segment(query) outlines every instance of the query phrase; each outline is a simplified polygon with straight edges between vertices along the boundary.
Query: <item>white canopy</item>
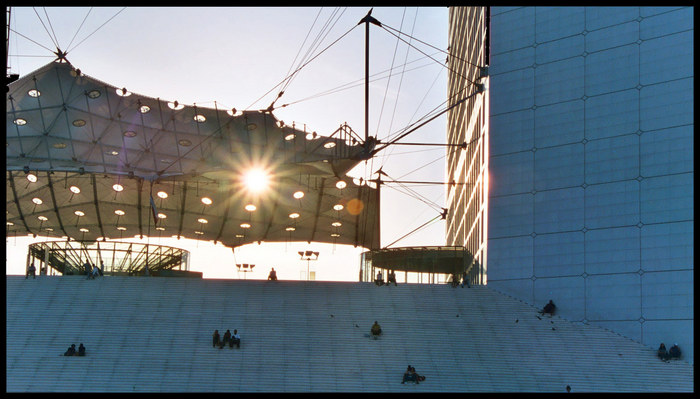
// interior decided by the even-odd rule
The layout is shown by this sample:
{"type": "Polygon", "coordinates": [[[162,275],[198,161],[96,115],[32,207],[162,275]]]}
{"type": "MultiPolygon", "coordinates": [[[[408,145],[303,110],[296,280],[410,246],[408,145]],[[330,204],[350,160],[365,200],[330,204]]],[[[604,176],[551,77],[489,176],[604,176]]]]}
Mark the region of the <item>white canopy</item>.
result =
{"type": "Polygon", "coordinates": [[[301,131],[280,122],[269,112],[203,108],[136,94],[85,75],[65,60],[59,59],[9,84],[7,95],[7,233],[65,236],[78,240],[110,239],[140,235],[183,237],[220,242],[231,247],[259,241],[309,241],[348,244],[373,249],[379,247],[379,194],[377,189],[364,185],[356,185],[345,173],[371,154],[372,143],[364,143],[346,126],[327,136],[301,131]],[[242,182],[243,176],[253,167],[263,168],[270,177],[269,189],[259,193],[250,192],[242,182]]]}

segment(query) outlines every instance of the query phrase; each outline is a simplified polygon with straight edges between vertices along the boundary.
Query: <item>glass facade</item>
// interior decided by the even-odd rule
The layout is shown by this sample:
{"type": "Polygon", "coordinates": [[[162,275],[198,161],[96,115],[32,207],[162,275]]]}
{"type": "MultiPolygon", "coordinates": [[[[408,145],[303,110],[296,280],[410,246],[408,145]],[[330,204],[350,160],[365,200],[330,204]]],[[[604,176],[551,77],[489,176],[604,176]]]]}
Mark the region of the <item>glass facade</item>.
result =
{"type": "Polygon", "coordinates": [[[447,115],[447,143],[462,146],[447,147],[447,182],[454,183],[447,185],[447,206],[446,245],[455,246],[463,246],[474,256],[476,267],[471,271],[474,284],[486,284],[486,243],[488,200],[487,194],[488,180],[488,67],[489,62],[487,22],[489,7],[451,7],[449,12],[448,105],[452,107],[447,115]]]}
{"type": "MultiPolygon", "coordinates": [[[[692,364],[693,340],[693,102],[693,7],[490,7],[490,34],[486,152],[489,185],[482,207],[487,209],[488,283],[492,287],[539,307],[552,298],[565,319],[603,327],[655,348],[661,343],[677,342],[692,364]]],[[[472,38],[475,28],[466,28],[476,11],[463,9],[450,11],[451,17],[461,16],[461,22],[451,20],[451,45],[456,32],[472,38]]],[[[451,209],[449,226],[472,226],[471,218],[451,209]]],[[[450,232],[450,244],[469,241],[459,227],[450,232]]],[[[465,129],[451,121],[449,138],[465,129]]],[[[447,167],[469,176],[456,160],[447,167]]],[[[469,208],[458,202],[467,215],[469,208]]]]}
{"type": "Polygon", "coordinates": [[[32,263],[40,275],[80,275],[85,273],[84,263],[98,266],[104,275],[116,275],[195,276],[201,277],[202,272],[189,272],[189,252],[182,249],[159,245],[111,241],[47,241],[29,245],[27,260],[27,269],[32,263]]]}

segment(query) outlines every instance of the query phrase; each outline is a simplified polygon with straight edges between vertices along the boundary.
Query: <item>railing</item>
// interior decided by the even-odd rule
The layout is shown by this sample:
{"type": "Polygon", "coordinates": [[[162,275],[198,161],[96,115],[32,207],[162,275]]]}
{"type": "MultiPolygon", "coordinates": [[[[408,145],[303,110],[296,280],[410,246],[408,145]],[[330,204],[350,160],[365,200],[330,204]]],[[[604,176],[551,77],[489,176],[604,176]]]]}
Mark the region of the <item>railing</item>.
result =
{"type": "Polygon", "coordinates": [[[27,267],[32,264],[43,274],[59,274],[68,275],[85,273],[84,265],[86,262],[99,267],[105,275],[114,274],[122,274],[137,275],[149,273],[155,273],[166,270],[188,271],[187,259],[189,254],[187,250],[171,247],[158,245],[111,241],[94,242],[78,241],[48,241],[30,245],[27,267]]]}

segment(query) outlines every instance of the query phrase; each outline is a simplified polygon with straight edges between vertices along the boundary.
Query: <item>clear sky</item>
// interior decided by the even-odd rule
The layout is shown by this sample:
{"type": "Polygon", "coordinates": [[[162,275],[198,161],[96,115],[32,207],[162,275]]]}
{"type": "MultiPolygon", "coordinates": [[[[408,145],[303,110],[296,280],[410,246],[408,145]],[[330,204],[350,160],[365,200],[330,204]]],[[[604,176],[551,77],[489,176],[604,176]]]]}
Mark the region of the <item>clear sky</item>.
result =
{"type": "MultiPolygon", "coordinates": [[[[359,135],[364,136],[364,87],[365,25],[356,26],[371,7],[229,8],[202,7],[166,8],[12,7],[8,65],[11,72],[23,76],[51,61],[56,47],[68,52],[67,59],[85,74],[134,93],[208,107],[247,109],[266,109],[281,90],[277,85],[299,66],[307,62],[286,87],[273,112],[277,118],[328,136],[346,121],[359,135]]],[[[386,140],[414,122],[445,108],[447,73],[444,63],[447,44],[448,8],[387,7],[374,9],[371,15],[387,27],[370,26],[370,75],[375,75],[370,85],[369,135],[386,140]],[[414,49],[390,33],[398,30],[415,38],[401,37],[421,50],[414,49]]],[[[179,247],[191,251],[190,270],[204,272],[204,278],[265,278],[272,266],[284,280],[304,278],[307,267],[316,271],[316,279],[357,281],[361,249],[343,245],[295,243],[272,243],[254,244],[230,250],[220,244],[152,237],[149,242],[179,247]],[[321,252],[318,261],[302,262],[296,251],[311,250],[321,252]],[[239,276],[234,263],[256,263],[255,272],[239,276]]],[[[439,215],[445,204],[445,188],[441,185],[382,185],[381,246],[445,245],[445,222],[438,220],[393,244],[405,235],[439,215]]],[[[352,171],[354,177],[374,178],[379,167],[394,180],[415,181],[444,181],[446,148],[434,146],[392,146],[352,171]]],[[[402,143],[445,143],[446,121],[444,114],[405,138],[402,143]]],[[[24,274],[28,240],[22,237],[7,237],[7,274],[24,274]]]]}

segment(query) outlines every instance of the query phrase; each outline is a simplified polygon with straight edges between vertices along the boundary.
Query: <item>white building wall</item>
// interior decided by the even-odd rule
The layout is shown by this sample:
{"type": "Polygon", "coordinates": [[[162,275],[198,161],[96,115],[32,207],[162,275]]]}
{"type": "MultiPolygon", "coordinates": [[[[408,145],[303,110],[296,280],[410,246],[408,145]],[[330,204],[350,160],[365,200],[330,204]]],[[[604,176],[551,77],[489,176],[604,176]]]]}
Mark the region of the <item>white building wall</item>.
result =
{"type": "Polygon", "coordinates": [[[693,345],[693,7],[491,7],[491,20],[488,285],[539,306],[553,298],[564,318],[607,328],[655,348],[663,341],[668,347],[677,341],[692,363],[693,345]]]}

